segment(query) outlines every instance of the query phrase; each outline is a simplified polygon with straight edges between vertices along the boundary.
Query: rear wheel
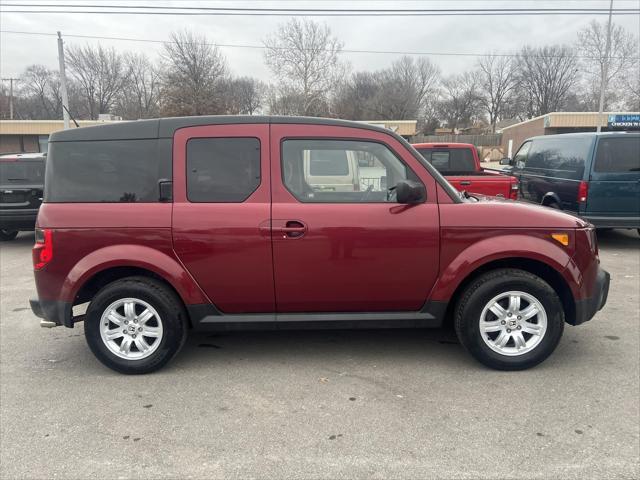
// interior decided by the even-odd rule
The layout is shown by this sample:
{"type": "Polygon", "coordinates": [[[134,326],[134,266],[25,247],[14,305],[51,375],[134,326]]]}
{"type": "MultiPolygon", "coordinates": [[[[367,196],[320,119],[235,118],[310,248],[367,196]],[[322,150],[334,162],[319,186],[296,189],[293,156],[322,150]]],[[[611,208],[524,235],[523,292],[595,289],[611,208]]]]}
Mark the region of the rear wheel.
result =
{"type": "Polygon", "coordinates": [[[131,277],[113,282],[101,289],[91,302],[87,311],[85,323],[85,337],[91,350],[101,362],[110,368],[119,372],[129,374],[149,373],[159,369],[172,359],[184,344],[187,332],[186,313],[180,300],[174,292],[158,281],[142,277],[131,277]]]}
{"type": "Polygon", "coordinates": [[[564,326],[564,311],[558,295],[544,280],[528,272],[515,269],[499,269],[485,274],[477,278],[466,288],[456,308],[455,317],[456,332],[463,346],[480,362],[490,367],[502,370],[519,370],[533,367],[547,358],[555,349],[562,335],[564,326]]]}
{"type": "Polygon", "coordinates": [[[16,230],[14,230],[0,229],[0,241],[9,241],[14,240],[17,236],[19,232],[16,230]]]}

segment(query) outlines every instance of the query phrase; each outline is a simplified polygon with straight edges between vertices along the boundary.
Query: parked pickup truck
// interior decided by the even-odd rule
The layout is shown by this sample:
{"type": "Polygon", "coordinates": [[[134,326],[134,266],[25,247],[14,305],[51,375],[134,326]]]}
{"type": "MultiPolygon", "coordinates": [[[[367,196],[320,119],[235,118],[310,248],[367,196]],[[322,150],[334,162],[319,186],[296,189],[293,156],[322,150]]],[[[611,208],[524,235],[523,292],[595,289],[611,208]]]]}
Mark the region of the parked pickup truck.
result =
{"type": "Polygon", "coordinates": [[[549,356],[559,343],[565,322],[576,326],[590,319],[605,305],[610,276],[601,268],[593,226],[575,216],[540,206],[485,197],[468,198],[454,189],[441,174],[401,137],[385,129],[346,121],[297,117],[205,116],[124,122],[54,132],[49,139],[44,200],[38,215],[33,258],[38,297],[30,302],[43,327],[83,323],[87,344],[100,361],[117,371],[131,374],[152,372],[168,362],[183,347],[188,331],[248,328],[371,327],[438,327],[451,321],[463,345],[476,359],[496,369],[517,370],[534,366],[549,356]],[[367,168],[371,179],[366,188],[331,188],[327,177],[347,172],[352,168],[367,168]]]}
{"type": "Polygon", "coordinates": [[[415,149],[441,173],[458,190],[490,196],[507,198],[516,200],[518,192],[518,182],[516,178],[496,171],[485,170],[481,166],[475,145],[460,143],[422,143],[413,145],[415,149]]]}

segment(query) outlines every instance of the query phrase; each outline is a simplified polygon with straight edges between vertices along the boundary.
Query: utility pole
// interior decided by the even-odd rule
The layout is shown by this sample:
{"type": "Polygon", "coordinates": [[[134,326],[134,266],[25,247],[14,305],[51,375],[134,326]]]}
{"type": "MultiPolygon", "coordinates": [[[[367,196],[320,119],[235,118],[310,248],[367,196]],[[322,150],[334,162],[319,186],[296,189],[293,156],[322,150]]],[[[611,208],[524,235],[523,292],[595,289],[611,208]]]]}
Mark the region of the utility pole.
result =
{"type": "Polygon", "coordinates": [[[605,93],[606,91],[610,52],[611,42],[612,10],[613,6],[613,0],[610,0],[610,6],[608,20],[604,62],[602,67],[602,71],[600,89],[599,109],[597,119],[597,132],[601,132],[602,117],[604,106],[605,93]]]}
{"type": "Polygon", "coordinates": [[[2,78],[2,81],[9,81],[10,83],[9,96],[9,101],[10,119],[13,120],[14,116],[13,94],[13,82],[19,80],[16,78],[2,78]]]}
{"type": "Polygon", "coordinates": [[[66,81],[65,67],[64,50],[62,37],[60,31],[58,31],[58,45],[59,67],[60,80],[61,84],[61,89],[62,105],[64,125],[64,130],[69,129],[69,108],[66,81]]]}

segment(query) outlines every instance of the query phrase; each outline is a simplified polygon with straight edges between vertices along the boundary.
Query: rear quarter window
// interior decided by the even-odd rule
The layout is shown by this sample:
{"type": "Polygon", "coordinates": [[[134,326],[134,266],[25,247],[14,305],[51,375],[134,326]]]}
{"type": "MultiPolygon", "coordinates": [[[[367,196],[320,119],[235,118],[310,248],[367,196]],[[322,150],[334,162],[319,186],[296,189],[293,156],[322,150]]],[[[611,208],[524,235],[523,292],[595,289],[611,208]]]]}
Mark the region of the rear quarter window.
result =
{"type": "Polygon", "coordinates": [[[594,171],[602,173],[633,173],[640,174],[640,137],[615,137],[613,138],[601,138],[598,143],[595,160],[594,171]]]}
{"type": "Polygon", "coordinates": [[[564,137],[560,136],[534,140],[529,150],[524,169],[533,173],[559,178],[581,180],[584,175],[585,163],[590,154],[593,141],[593,137],[564,137]]]}
{"type": "Polygon", "coordinates": [[[158,139],[135,140],[83,141],[73,142],[53,142],[49,144],[45,186],[45,202],[59,203],[138,202],[159,202],[158,180],[171,178],[171,156],[159,154],[158,139]]]}

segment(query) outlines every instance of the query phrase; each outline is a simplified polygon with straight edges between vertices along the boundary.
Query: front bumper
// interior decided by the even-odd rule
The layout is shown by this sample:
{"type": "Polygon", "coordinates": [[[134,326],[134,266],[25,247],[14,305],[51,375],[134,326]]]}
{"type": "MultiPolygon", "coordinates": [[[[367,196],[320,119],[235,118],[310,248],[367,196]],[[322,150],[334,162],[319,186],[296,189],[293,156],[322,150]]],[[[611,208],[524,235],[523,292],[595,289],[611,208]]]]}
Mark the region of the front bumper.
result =
{"type": "Polygon", "coordinates": [[[62,325],[73,329],[72,307],[71,303],[67,302],[47,300],[30,299],[30,304],[32,311],[37,317],[42,318],[57,325],[62,325]]]}
{"type": "Polygon", "coordinates": [[[603,308],[607,301],[610,284],[610,273],[599,267],[596,279],[594,290],[591,297],[576,301],[576,313],[574,325],[579,325],[591,319],[597,312],[603,308]]]}

